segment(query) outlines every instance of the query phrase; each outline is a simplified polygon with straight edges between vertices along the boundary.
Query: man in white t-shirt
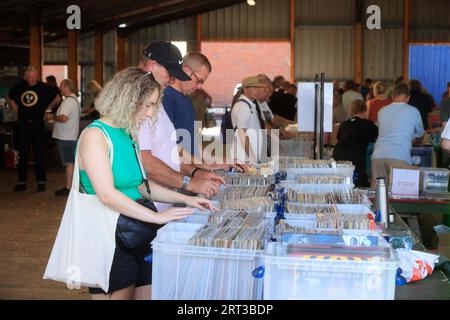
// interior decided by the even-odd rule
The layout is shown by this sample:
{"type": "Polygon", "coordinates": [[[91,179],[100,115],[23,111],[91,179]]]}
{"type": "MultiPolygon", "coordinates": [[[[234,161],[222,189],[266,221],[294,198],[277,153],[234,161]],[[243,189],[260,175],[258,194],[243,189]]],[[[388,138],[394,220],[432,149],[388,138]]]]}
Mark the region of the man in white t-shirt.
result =
{"type": "Polygon", "coordinates": [[[60,87],[61,93],[65,98],[60,105],[54,118],[54,124],[52,136],[56,141],[57,146],[61,160],[66,172],[65,186],[61,189],[55,192],[55,196],[66,196],[69,194],[72,182],[75,148],[79,134],[79,127],[81,107],[76,94],[76,85],[71,79],[66,79],[61,82],[60,87]]]}
{"type": "Polygon", "coordinates": [[[441,148],[447,151],[450,151],[450,121],[445,123],[444,122],[445,126],[444,129],[441,135],[441,148]]]}
{"type": "Polygon", "coordinates": [[[233,156],[238,162],[249,163],[256,163],[260,160],[263,146],[263,138],[264,120],[258,111],[254,102],[257,98],[258,88],[265,87],[265,85],[260,83],[257,76],[253,76],[244,79],[242,82],[243,93],[232,107],[231,116],[233,127],[235,129],[235,133],[232,145],[232,152],[233,156]]]}

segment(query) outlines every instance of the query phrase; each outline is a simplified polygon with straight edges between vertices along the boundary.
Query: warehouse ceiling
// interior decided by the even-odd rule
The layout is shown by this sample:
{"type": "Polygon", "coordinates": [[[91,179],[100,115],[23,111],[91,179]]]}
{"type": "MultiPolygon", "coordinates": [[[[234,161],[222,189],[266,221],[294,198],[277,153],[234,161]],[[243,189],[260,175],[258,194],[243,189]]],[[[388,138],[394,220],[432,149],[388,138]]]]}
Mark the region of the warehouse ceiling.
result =
{"type": "Polygon", "coordinates": [[[44,41],[47,42],[67,37],[66,21],[69,16],[66,12],[67,7],[73,4],[79,5],[81,12],[81,34],[91,31],[101,31],[105,32],[117,28],[120,24],[124,23],[128,26],[118,31],[126,35],[145,27],[200,14],[244,2],[245,0],[137,0],[130,1],[122,0],[39,0],[1,0],[0,5],[0,44],[16,46],[28,46],[31,21],[39,19],[44,27],[44,41]]]}

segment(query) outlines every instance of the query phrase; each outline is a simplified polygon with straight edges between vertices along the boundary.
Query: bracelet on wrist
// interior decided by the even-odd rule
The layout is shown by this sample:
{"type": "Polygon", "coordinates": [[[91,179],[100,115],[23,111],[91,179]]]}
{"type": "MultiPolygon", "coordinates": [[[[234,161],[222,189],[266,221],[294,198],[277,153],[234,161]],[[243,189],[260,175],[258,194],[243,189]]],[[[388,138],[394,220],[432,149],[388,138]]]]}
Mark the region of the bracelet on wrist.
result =
{"type": "Polygon", "coordinates": [[[198,167],[197,167],[192,171],[191,176],[193,178],[197,171],[202,170],[198,167]]]}

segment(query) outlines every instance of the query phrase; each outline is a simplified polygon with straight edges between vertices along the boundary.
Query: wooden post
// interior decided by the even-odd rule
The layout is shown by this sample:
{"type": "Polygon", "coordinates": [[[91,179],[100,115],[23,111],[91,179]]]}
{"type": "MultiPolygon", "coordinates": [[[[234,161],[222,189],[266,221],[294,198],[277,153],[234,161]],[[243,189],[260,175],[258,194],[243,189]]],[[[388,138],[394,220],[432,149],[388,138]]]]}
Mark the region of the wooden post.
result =
{"type": "Polygon", "coordinates": [[[363,17],[363,5],[362,0],[355,0],[355,18],[354,31],[355,35],[354,68],[354,79],[355,83],[361,83],[363,79],[363,17]]]}
{"type": "Polygon", "coordinates": [[[403,1],[404,9],[404,14],[403,37],[403,76],[405,80],[409,80],[409,55],[410,33],[410,25],[411,5],[411,1],[409,0],[405,0],[403,1]]]}
{"type": "Polygon", "coordinates": [[[197,35],[196,42],[197,40],[196,47],[196,51],[201,52],[202,33],[202,19],[201,15],[197,15],[197,35]]]}
{"type": "Polygon", "coordinates": [[[40,17],[38,12],[31,15],[30,32],[30,51],[29,64],[37,69],[38,73],[38,79],[42,80],[43,53],[43,28],[41,24],[40,17]]]}
{"type": "Polygon", "coordinates": [[[355,33],[355,72],[354,79],[355,83],[362,83],[363,77],[363,26],[361,22],[359,22],[355,24],[355,29],[354,27],[355,33]]]}
{"type": "Polygon", "coordinates": [[[117,35],[117,71],[119,71],[125,68],[126,64],[126,37],[122,34],[118,32],[117,35]]]}
{"type": "Polygon", "coordinates": [[[78,31],[76,30],[69,30],[67,35],[68,41],[68,78],[74,82],[77,86],[78,88],[78,31]]]}
{"type": "Polygon", "coordinates": [[[103,44],[103,33],[100,31],[96,31],[95,34],[95,79],[101,86],[103,85],[104,71],[104,65],[103,44]]]}
{"type": "Polygon", "coordinates": [[[291,68],[290,81],[292,84],[295,80],[295,0],[290,0],[290,39],[291,59],[291,68]]]}

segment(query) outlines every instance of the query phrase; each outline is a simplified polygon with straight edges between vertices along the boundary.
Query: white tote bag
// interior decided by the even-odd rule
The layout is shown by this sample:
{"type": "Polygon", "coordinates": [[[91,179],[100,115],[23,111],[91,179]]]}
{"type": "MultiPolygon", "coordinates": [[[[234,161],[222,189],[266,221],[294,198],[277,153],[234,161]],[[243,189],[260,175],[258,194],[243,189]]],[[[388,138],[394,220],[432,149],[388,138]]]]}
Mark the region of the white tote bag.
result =
{"type": "MultiPolygon", "coordinates": [[[[115,250],[115,235],[117,222],[119,214],[103,204],[96,195],[80,193],[79,188],[79,179],[78,142],[74,166],[73,182],[58,233],[43,278],[66,283],[68,287],[77,288],[81,286],[102,288],[106,293],[109,288],[109,277],[115,250]]],[[[98,126],[102,130],[109,145],[110,157],[112,167],[113,151],[113,145],[107,132],[102,127],[98,126]]],[[[80,141],[85,131],[80,135],[80,141]]]]}

